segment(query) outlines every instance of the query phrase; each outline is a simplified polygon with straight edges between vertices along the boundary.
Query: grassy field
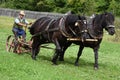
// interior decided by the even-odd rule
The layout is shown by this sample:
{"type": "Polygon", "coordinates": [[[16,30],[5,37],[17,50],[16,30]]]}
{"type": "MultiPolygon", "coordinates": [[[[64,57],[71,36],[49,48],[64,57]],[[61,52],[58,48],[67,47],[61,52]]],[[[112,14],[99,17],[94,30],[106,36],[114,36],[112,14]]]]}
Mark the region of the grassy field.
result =
{"type": "MultiPolygon", "coordinates": [[[[97,71],[93,69],[94,57],[94,55],[92,49],[88,48],[85,48],[81,57],[79,61],[80,65],[79,67],[74,66],[74,63],[77,55],[78,47],[79,46],[72,46],[67,49],[65,56],[65,61],[63,62],[58,61],[59,64],[56,66],[52,65],[51,61],[54,51],[52,50],[42,48],[39,55],[37,57],[37,61],[32,60],[30,54],[31,53],[27,54],[24,53],[20,55],[15,54],[10,52],[6,52],[5,48],[5,44],[7,36],[10,34],[12,34],[12,31],[11,31],[14,19],[15,18],[0,16],[0,80],[120,80],[120,43],[117,43],[109,41],[110,38],[111,40],[114,36],[112,37],[106,34],[105,33],[104,39],[101,45],[101,47],[99,51],[99,70],[97,70],[97,71]]],[[[30,19],[27,21],[35,21],[30,19]]],[[[54,47],[54,45],[50,44],[50,46],[54,47]]],[[[28,32],[28,37],[30,37],[29,33],[28,32]]]]}

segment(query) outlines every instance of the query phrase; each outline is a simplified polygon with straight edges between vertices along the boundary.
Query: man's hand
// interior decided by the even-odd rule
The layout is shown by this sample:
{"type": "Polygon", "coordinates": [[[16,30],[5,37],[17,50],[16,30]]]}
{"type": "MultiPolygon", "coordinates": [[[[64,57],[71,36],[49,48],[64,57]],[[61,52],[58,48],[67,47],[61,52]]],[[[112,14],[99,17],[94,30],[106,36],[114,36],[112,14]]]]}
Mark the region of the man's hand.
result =
{"type": "Polygon", "coordinates": [[[17,24],[20,26],[27,27],[27,24],[19,23],[17,24]]]}
{"type": "Polygon", "coordinates": [[[31,22],[28,24],[31,25],[33,23],[31,22]]]}
{"type": "Polygon", "coordinates": [[[27,24],[23,24],[24,27],[27,27],[27,24]]]}

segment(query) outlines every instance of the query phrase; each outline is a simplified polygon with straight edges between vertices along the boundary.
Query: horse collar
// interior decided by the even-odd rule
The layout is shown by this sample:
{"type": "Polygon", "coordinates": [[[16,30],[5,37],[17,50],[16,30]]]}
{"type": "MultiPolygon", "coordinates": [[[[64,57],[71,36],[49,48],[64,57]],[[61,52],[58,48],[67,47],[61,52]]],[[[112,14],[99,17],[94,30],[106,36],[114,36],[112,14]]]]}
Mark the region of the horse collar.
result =
{"type": "Polygon", "coordinates": [[[66,37],[71,37],[70,34],[68,34],[65,28],[65,20],[67,20],[63,17],[62,17],[59,22],[59,24],[60,32],[66,37]]]}

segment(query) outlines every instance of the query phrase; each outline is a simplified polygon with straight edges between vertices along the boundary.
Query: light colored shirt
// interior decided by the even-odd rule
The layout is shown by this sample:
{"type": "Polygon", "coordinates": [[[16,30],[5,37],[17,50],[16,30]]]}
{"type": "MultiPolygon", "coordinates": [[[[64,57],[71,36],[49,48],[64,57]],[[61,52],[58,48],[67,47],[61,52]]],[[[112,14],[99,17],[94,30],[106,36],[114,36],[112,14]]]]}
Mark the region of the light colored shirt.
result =
{"type": "Polygon", "coordinates": [[[25,24],[29,24],[29,22],[25,19],[24,18],[19,20],[17,17],[15,20],[15,23],[19,23],[24,21],[22,20],[25,20],[25,24]]]}

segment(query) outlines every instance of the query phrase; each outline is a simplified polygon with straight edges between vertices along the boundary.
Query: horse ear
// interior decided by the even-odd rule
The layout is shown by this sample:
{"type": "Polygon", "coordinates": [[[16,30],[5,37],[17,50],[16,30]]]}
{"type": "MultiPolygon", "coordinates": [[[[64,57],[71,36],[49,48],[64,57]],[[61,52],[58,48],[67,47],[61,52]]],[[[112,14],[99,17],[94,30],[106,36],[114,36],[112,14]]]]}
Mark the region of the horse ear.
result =
{"type": "Polygon", "coordinates": [[[106,18],[108,15],[108,13],[106,12],[104,14],[106,18]]]}

